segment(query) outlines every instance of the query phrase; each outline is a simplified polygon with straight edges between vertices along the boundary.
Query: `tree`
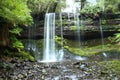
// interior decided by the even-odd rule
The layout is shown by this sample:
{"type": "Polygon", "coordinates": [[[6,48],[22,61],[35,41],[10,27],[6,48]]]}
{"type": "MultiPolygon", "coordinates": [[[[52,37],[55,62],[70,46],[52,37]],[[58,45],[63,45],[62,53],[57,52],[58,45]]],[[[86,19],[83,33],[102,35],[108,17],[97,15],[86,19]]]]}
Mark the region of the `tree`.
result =
{"type": "Polygon", "coordinates": [[[47,12],[54,12],[58,11],[56,12],[60,11],[57,9],[61,9],[62,6],[64,6],[62,1],[60,0],[28,0],[27,2],[29,9],[31,9],[32,12],[31,13],[34,19],[36,20],[40,19],[43,20],[44,18],[44,14],[47,12]]]}
{"type": "MultiPolygon", "coordinates": [[[[100,14],[103,14],[108,13],[112,15],[114,14],[115,16],[116,12],[118,15],[120,12],[120,7],[119,9],[120,5],[120,0],[97,0],[97,4],[93,5],[86,4],[88,5],[84,7],[83,7],[81,11],[80,10],[81,14],[85,15],[89,16],[88,15],[93,17],[91,18],[95,17],[95,18],[100,16],[100,14]]],[[[117,15],[116,14],[116,16],[117,16],[117,15]]]]}
{"type": "Polygon", "coordinates": [[[104,0],[104,2],[105,12],[110,13],[120,13],[120,0],[104,0]]]}
{"type": "MultiPolygon", "coordinates": [[[[32,18],[30,14],[31,11],[28,9],[27,5],[27,1],[25,0],[0,0],[0,46],[8,46],[10,42],[9,36],[11,33],[9,35],[9,30],[12,29],[16,31],[17,29],[16,30],[13,28],[17,28],[19,25],[23,25],[26,26],[31,24],[32,22],[32,18]]],[[[12,34],[14,34],[13,32],[12,34]]]]}

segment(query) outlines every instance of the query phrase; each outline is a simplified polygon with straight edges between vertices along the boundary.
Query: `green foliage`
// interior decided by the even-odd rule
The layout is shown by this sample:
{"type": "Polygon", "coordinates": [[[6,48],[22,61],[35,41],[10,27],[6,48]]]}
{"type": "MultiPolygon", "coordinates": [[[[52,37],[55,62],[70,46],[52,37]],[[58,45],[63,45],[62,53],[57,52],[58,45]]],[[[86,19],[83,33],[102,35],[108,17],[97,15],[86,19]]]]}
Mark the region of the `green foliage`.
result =
{"type": "MultiPolygon", "coordinates": [[[[99,45],[91,47],[86,46],[79,48],[81,47],[78,47],[68,46],[68,44],[65,46],[63,47],[68,50],[70,52],[76,55],[84,56],[89,57],[99,53],[102,53],[103,51],[102,47],[104,46],[100,45],[99,45]]],[[[110,44],[105,44],[107,45],[104,45],[105,50],[104,51],[106,52],[111,51],[115,51],[113,50],[118,51],[119,51],[118,48],[117,44],[116,46],[115,44],[114,46],[110,44]]]]}
{"type": "Polygon", "coordinates": [[[120,6],[120,0],[103,0],[105,1],[104,5],[105,9],[105,12],[112,13],[120,13],[119,4],[120,6]]]}
{"type": "Polygon", "coordinates": [[[120,42],[120,33],[116,33],[115,36],[115,40],[116,42],[120,42]]]}
{"type": "Polygon", "coordinates": [[[105,25],[106,24],[106,20],[102,20],[102,25],[105,25]]]}
{"type": "Polygon", "coordinates": [[[40,49],[43,50],[44,44],[44,42],[42,38],[41,40],[37,40],[36,42],[36,46],[40,49]]]}
{"type": "Polygon", "coordinates": [[[62,37],[56,36],[55,37],[55,42],[59,45],[63,45],[64,42],[65,44],[65,39],[60,38],[62,37]]]}
{"type": "Polygon", "coordinates": [[[11,42],[11,46],[14,48],[15,48],[20,52],[22,51],[20,50],[24,48],[24,47],[21,41],[17,39],[15,35],[11,35],[10,38],[11,42]]]}
{"type": "Polygon", "coordinates": [[[116,42],[115,41],[115,38],[110,36],[109,35],[108,40],[112,43],[116,42]]]}
{"type": "Polygon", "coordinates": [[[16,27],[14,28],[9,30],[10,34],[11,34],[10,38],[13,49],[14,48],[18,49],[19,53],[21,50],[21,49],[25,48],[24,47],[21,41],[16,38],[16,35],[20,35],[20,33],[22,30],[22,28],[16,27]]]}
{"type": "Polygon", "coordinates": [[[15,28],[9,30],[10,33],[13,34],[20,35],[20,33],[22,30],[23,29],[19,27],[15,27],[15,28]]]}
{"type": "Polygon", "coordinates": [[[57,0],[29,0],[27,1],[28,7],[32,10],[32,14],[37,14],[41,13],[52,12],[53,8],[54,10],[56,6],[57,10],[58,13],[61,8],[61,5],[62,7],[64,3],[62,1],[60,2],[57,0]]]}
{"type": "MultiPolygon", "coordinates": [[[[115,42],[120,42],[120,33],[116,33],[114,34],[115,36],[115,42]]],[[[120,30],[120,29],[118,30],[119,32],[120,30]]]]}
{"type": "Polygon", "coordinates": [[[0,3],[0,17],[1,17],[8,22],[14,24],[14,25],[17,24],[25,24],[23,25],[31,24],[32,20],[32,17],[30,15],[30,11],[27,7],[26,0],[1,0],[0,3]]]}
{"type": "Polygon", "coordinates": [[[9,31],[10,32],[6,31],[7,34],[8,32],[10,36],[6,36],[10,38],[9,39],[10,43],[6,46],[10,46],[11,48],[17,50],[15,49],[19,50],[16,52],[6,51],[6,53],[7,53],[14,56],[17,55],[15,56],[21,57],[21,56],[25,58],[27,58],[31,60],[34,60],[34,58],[32,57],[27,53],[21,50],[24,48],[24,47],[21,41],[16,38],[16,36],[20,35],[20,33],[22,30],[23,29],[17,26],[20,25],[22,26],[23,24],[24,26],[31,25],[33,21],[33,20],[30,13],[31,12],[27,5],[27,0],[0,0],[0,24],[1,24],[6,27],[6,25],[8,25],[9,31]]]}
{"type": "Polygon", "coordinates": [[[65,1],[61,1],[63,0],[59,1],[57,7],[56,6],[56,11],[54,12],[59,13],[61,12],[61,8],[64,8],[66,6],[65,1]]]}
{"type": "Polygon", "coordinates": [[[120,6],[120,0],[98,0],[97,4],[95,5],[91,5],[87,3],[85,7],[82,8],[81,13],[86,14],[92,14],[96,15],[101,12],[103,11],[109,13],[120,13],[119,4],[120,6]]]}
{"type": "Polygon", "coordinates": [[[27,52],[21,51],[21,52],[17,54],[17,56],[23,58],[21,59],[26,59],[26,58],[31,61],[34,61],[36,59],[27,52]]]}
{"type": "Polygon", "coordinates": [[[82,14],[91,14],[98,15],[99,12],[101,12],[101,8],[99,4],[91,6],[89,5],[85,6],[81,11],[82,14]]]}
{"type": "Polygon", "coordinates": [[[109,70],[113,71],[115,73],[120,74],[119,70],[120,72],[120,61],[116,60],[111,60],[113,61],[106,61],[100,62],[98,63],[102,66],[104,66],[105,70],[103,71],[107,72],[109,70]]]}
{"type": "Polygon", "coordinates": [[[27,59],[31,61],[34,61],[36,59],[34,57],[29,54],[30,53],[22,50],[19,52],[18,52],[15,50],[12,51],[7,49],[4,49],[1,55],[0,56],[8,58],[11,57],[15,58],[15,57],[20,59],[24,59],[22,60],[27,59]]]}
{"type": "Polygon", "coordinates": [[[70,30],[77,30],[77,27],[75,26],[70,26],[70,30]]]}
{"type": "Polygon", "coordinates": [[[13,43],[13,47],[19,49],[20,47],[20,49],[24,48],[24,47],[21,41],[17,40],[13,43]]]}

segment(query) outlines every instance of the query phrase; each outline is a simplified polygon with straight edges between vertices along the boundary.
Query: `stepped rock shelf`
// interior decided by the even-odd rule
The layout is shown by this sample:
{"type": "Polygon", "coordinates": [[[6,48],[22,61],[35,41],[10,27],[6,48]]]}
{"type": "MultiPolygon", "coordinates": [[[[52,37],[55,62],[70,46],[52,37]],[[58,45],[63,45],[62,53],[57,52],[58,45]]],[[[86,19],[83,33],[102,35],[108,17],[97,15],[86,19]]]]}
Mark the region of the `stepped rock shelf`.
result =
{"type": "MultiPolygon", "coordinates": [[[[88,30],[84,30],[82,34],[81,32],[81,38],[82,36],[85,40],[86,39],[99,38],[100,36],[100,31],[98,30],[94,30],[92,31],[88,30]]],[[[30,38],[33,39],[42,39],[44,34],[44,28],[39,28],[35,30],[36,31],[31,32],[31,37],[30,38]]],[[[63,30],[63,34],[64,38],[69,38],[70,40],[71,37],[76,37],[76,35],[73,35],[76,33],[72,30],[63,30]]],[[[104,37],[111,36],[115,35],[113,34],[115,33],[119,33],[119,31],[114,30],[116,31],[106,30],[105,31],[103,30],[104,37]]],[[[18,38],[24,39],[28,39],[29,37],[28,34],[28,29],[27,29],[23,32],[22,32],[20,37],[18,38]]],[[[56,30],[56,34],[59,35],[60,35],[60,31],[58,30],[56,30]]],[[[74,39],[75,38],[73,38],[73,39],[74,39]]]]}

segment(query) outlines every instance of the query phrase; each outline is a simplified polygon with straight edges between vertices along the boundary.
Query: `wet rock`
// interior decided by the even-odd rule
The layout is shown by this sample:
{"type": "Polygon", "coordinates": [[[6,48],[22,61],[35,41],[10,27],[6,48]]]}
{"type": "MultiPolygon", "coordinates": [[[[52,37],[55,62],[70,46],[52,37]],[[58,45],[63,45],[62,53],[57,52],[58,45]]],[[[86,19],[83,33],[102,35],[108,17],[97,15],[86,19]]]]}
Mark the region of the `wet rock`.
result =
{"type": "Polygon", "coordinates": [[[17,80],[19,78],[16,76],[12,76],[12,80],[17,80]]]}
{"type": "Polygon", "coordinates": [[[24,66],[25,71],[26,70],[29,70],[31,68],[28,66],[24,66]]]}
{"type": "Polygon", "coordinates": [[[17,66],[15,67],[21,67],[21,64],[19,63],[15,65],[17,66]]]}
{"type": "Polygon", "coordinates": [[[31,74],[32,72],[32,70],[30,70],[29,69],[28,74],[31,74]]]}
{"type": "Polygon", "coordinates": [[[41,78],[42,79],[44,80],[45,78],[45,76],[43,74],[41,78]]]}
{"type": "Polygon", "coordinates": [[[43,68],[42,73],[46,73],[46,70],[44,69],[43,68]]]}
{"type": "Polygon", "coordinates": [[[18,77],[20,79],[24,78],[25,77],[21,74],[19,74],[18,77]]]}
{"type": "Polygon", "coordinates": [[[12,63],[18,63],[18,59],[14,58],[9,62],[12,63]]]}
{"type": "MultiPolygon", "coordinates": [[[[22,61],[23,62],[18,61],[18,63],[12,63],[10,62],[12,65],[14,64],[13,69],[9,68],[10,69],[0,69],[0,77],[1,75],[0,80],[2,80],[1,78],[3,78],[3,80],[9,80],[9,79],[14,80],[45,80],[46,79],[50,80],[54,80],[54,78],[58,78],[58,80],[118,80],[120,79],[119,75],[118,75],[114,73],[110,70],[104,71],[105,70],[104,67],[97,65],[95,65],[97,64],[93,62],[89,62],[73,61],[69,61],[58,63],[43,64],[42,62],[42,64],[35,62],[36,63],[31,62],[27,62],[26,60],[26,62],[22,61]],[[16,66],[17,65],[19,66],[16,66]]],[[[9,63],[5,62],[5,66],[6,65],[8,66],[9,63]]]]}
{"type": "Polygon", "coordinates": [[[81,67],[79,68],[84,69],[85,68],[85,64],[83,64],[79,66],[81,67]]]}
{"type": "Polygon", "coordinates": [[[4,79],[0,77],[0,80],[4,80],[4,79]]]}
{"type": "Polygon", "coordinates": [[[24,78],[28,76],[28,74],[27,73],[23,73],[24,78]]]}

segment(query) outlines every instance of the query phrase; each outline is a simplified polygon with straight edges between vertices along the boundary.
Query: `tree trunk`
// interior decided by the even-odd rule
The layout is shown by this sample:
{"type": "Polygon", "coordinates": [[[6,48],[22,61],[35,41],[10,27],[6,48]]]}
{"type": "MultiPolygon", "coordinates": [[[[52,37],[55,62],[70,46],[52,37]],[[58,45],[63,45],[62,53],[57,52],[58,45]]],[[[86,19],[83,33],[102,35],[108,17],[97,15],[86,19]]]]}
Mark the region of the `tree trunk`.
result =
{"type": "Polygon", "coordinates": [[[9,44],[9,27],[8,26],[10,25],[6,24],[1,24],[0,27],[0,46],[8,46],[9,44]]]}

